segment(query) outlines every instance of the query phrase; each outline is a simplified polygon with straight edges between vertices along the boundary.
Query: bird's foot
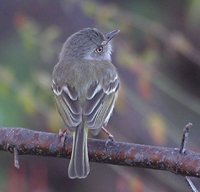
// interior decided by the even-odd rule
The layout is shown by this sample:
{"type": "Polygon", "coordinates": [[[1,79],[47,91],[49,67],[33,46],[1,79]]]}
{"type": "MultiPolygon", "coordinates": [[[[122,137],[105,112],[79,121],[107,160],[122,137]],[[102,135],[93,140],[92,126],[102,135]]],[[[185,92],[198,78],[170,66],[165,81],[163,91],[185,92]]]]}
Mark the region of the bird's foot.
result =
{"type": "Polygon", "coordinates": [[[112,143],[116,140],[114,140],[114,136],[106,129],[103,127],[102,129],[108,136],[108,138],[106,142],[106,147],[111,141],[112,143]]]}

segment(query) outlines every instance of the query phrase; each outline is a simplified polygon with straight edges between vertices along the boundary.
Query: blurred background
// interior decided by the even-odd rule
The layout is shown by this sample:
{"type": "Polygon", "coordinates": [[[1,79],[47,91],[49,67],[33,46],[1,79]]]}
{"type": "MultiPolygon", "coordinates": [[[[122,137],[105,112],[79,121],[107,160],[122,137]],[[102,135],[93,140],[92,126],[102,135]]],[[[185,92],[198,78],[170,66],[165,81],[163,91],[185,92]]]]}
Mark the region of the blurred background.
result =
{"type": "MultiPolygon", "coordinates": [[[[142,144],[172,147],[180,147],[183,127],[189,122],[193,122],[193,127],[190,133],[188,148],[200,153],[200,36],[200,0],[168,0],[164,1],[154,0],[122,0],[83,0],[62,0],[52,1],[42,0],[10,1],[0,0],[0,127],[25,127],[31,129],[58,133],[59,128],[64,126],[62,121],[57,112],[51,88],[51,74],[54,66],[58,60],[58,56],[63,43],[69,35],[85,27],[96,27],[106,33],[114,29],[120,29],[121,33],[114,41],[113,62],[118,69],[121,80],[120,92],[114,113],[109,123],[108,128],[117,141],[132,142],[142,144]]],[[[105,191],[128,192],[165,192],[190,191],[183,177],[169,172],[91,163],[91,172],[86,180],[69,180],[67,176],[67,169],[69,160],[56,158],[31,156],[20,156],[20,169],[16,170],[13,165],[13,155],[1,151],[0,166],[0,191],[4,192],[50,192],[79,191],[83,192],[94,191],[98,192],[105,191]]],[[[193,179],[196,186],[200,188],[200,183],[197,179],[193,179]]],[[[107,139],[103,132],[98,138],[107,139]]]]}

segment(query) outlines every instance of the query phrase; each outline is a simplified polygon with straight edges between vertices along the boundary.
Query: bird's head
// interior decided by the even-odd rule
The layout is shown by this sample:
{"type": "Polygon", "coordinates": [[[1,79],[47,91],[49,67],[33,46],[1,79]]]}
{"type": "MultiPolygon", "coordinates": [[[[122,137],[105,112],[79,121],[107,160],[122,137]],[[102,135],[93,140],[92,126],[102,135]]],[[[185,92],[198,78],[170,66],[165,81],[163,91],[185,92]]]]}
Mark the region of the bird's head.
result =
{"type": "Polygon", "coordinates": [[[106,60],[110,61],[111,59],[112,46],[111,45],[111,39],[116,36],[119,32],[119,30],[115,30],[108,33],[104,34],[102,32],[95,28],[85,28],[73,34],[68,38],[63,47],[60,57],[68,57],[80,59],[93,60],[106,60]]]}

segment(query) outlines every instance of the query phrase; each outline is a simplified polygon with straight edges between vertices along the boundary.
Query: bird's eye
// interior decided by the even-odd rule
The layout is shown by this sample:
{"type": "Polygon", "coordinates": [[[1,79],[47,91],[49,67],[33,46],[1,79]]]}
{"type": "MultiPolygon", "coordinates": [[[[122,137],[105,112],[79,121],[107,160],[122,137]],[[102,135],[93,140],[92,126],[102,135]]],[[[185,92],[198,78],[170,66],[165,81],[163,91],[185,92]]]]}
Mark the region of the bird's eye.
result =
{"type": "Polygon", "coordinates": [[[100,47],[96,48],[95,52],[100,53],[103,51],[103,46],[98,46],[100,47]]]}

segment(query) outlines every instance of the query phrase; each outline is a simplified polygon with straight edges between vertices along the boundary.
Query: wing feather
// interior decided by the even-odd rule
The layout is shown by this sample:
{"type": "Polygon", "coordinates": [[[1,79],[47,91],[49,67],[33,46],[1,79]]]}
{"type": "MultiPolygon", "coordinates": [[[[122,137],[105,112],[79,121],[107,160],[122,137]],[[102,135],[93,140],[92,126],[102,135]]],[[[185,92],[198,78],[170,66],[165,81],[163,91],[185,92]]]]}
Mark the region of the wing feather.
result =
{"type": "Polygon", "coordinates": [[[83,109],[84,113],[84,118],[89,128],[94,130],[93,132],[94,132],[98,133],[101,127],[105,125],[108,121],[112,113],[114,106],[114,105],[116,98],[119,85],[119,81],[118,78],[114,77],[115,78],[111,79],[108,85],[103,87],[104,86],[99,83],[98,85],[96,81],[91,87],[90,87],[89,92],[90,97],[88,96],[86,101],[85,104],[85,108],[83,109]],[[90,88],[93,87],[93,93],[95,92],[95,94],[91,93],[92,88],[90,88]]]}
{"type": "Polygon", "coordinates": [[[96,81],[91,84],[88,89],[85,98],[84,104],[80,105],[79,97],[77,91],[72,87],[66,84],[60,88],[53,80],[52,88],[56,98],[56,102],[61,116],[64,121],[70,130],[73,131],[75,127],[77,127],[83,120],[89,129],[92,129],[92,133],[97,134],[104,125],[106,125],[112,113],[117,95],[118,90],[119,86],[119,80],[117,74],[113,78],[110,77],[100,82],[96,81]]]}
{"type": "Polygon", "coordinates": [[[67,125],[70,130],[78,126],[82,121],[82,119],[81,108],[79,104],[78,95],[74,88],[72,88],[66,85],[62,87],[58,87],[53,81],[52,88],[56,98],[56,101],[58,109],[59,112],[66,125],[67,125]]]}

